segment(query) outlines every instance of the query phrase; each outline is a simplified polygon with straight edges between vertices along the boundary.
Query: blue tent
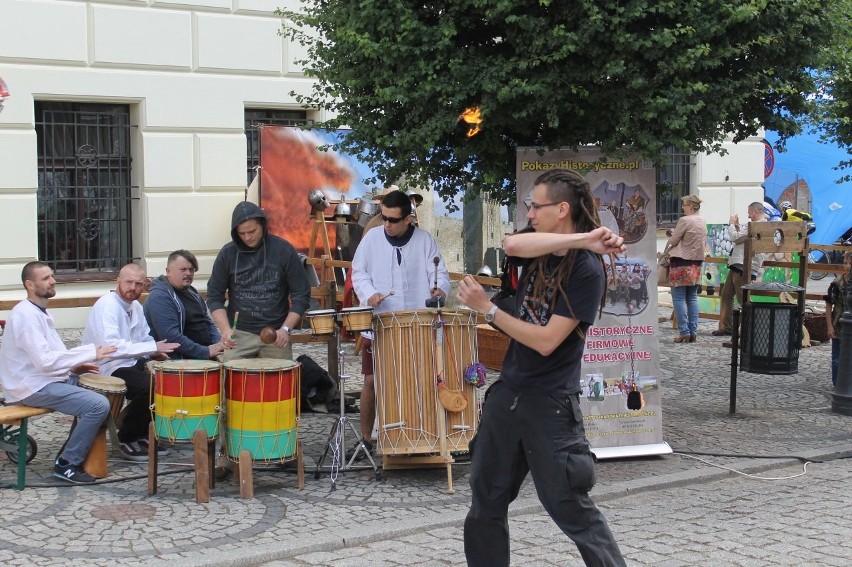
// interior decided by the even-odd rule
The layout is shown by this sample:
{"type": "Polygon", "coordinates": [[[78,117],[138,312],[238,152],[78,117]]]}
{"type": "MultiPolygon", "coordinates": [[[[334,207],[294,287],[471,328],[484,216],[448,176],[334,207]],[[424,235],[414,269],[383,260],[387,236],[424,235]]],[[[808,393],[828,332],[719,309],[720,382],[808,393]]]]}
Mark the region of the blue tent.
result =
{"type": "MultiPolygon", "coordinates": [[[[783,191],[790,186],[804,181],[810,189],[813,203],[811,213],[816,224],[816,231],[810,235],[810,242],[820,244],[832,244],[847,230],[852,226],[852,182],[837,183],[843,172],[835,169],[841,161],[850,159],[847,151],[833,144],[819,143],[819,134],[805,133],[788,140],[785,153],[774,151],[774,168],[764,183],[765,195],[778,202],[783,191]]],[[[766,139],[773,147],[778,138],[775,132],[767,132],[766,139]]]]}

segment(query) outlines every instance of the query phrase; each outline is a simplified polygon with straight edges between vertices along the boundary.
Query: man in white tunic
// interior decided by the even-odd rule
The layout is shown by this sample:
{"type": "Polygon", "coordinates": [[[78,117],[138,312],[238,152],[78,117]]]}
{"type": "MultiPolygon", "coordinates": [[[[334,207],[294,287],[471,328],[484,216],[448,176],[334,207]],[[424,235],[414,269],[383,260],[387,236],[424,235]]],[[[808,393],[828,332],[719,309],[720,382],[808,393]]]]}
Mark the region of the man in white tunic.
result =
{"type": "Polygon", "coordinates": [[[26,264],[22,271],[22,280],[27,293],[27,299],[18,303],[11,311],[0,349],[0,382],[6,402],[12,404],[19,403],[34,407],[49,408],[65,414],[77,416],[78,420],[54,466],[54,476],[71,483],[90,483],[96,480],[82,469],[82,464],[101,425],[109,412],[109,403],[104,395],[76,386],[77,374],[100,371],[95,362],[105,359],[115,351],[115,347],[87,344],[68,350],[58,335],[52,316],[47,312],[48,301],[56,294],[52,269],[45,263],[34,261],[26,264]]]}
{"type": "MultiPolygon", "coordinates": [[[[107,344],[117,347],[113,360],[102,365],[101,373],[122,379],[126,383],[128,404],[121,428],[118,432],[121,453],[126,460],[146,461],[148,456],[147,435],[151,414],[150,376],[145,365],[150,358],[163,359],[181,345],[164,341],[157,342],[152,338],[139,298],[143,292],[146,278],[145,270],[138,264],[132,263],[124,266],[119,273],[116,289],[100,298],[91,309],[82,339],[82,343],[107,344]]],[[[161,455],[166,454],[166,449],[161,449],[161,455]]]]}
{"type": "MultiPolygon", "coordinates": [[[[411,198],[402,191],[391,191],[382,198],[380,218],[383,222],[383,230],[371,230],[365,234],[355,253],[352,264],[353,286],[362,306],[371,306],[375,313],[426,308],[428,301],[445,303],[450,287],[449,275],[435,239],[427,232],[414,226],[411,198]]],[[[359,460],[368,452],[373,453],[371,438],[376,415],[375,394],[371,339],[365,336],[362,352],[362,368],[364,383],[360,399],[360,421],[362,438],[346,458],[354,456],[359,460]]]]}

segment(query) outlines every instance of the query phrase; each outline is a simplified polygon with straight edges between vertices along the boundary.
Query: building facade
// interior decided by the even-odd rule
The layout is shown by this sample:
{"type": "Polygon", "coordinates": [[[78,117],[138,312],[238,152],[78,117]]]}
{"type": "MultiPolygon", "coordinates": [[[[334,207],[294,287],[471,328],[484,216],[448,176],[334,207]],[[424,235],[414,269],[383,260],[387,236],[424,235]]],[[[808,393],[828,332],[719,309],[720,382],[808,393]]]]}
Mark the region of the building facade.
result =
{"type": "MultiPolygon", "coordinates": [[[[112,288],[117,269],[131,259],[146,265],[149,275],[163,274],[168,253],[182,247],[197,253],[201,268],[196,281],[202,289],[218,249],[228,240],[232,207],[244,198],[248,175],[257,153],[253,123],[296,124],[326,119],[322,112],[302,109],[294,95],[308,93],[312,85],[297,62],[306,53],[279,33],[283,22],[274,10],[298,8],[296,0],[5,0],[0,3],[0,74],[11,92],[0,119],[0,300],[22,299],[20,274],[23,264],[37,258],[57,267],[58,297],[95,297],[112,288]]],[[[730,146],[728,155],[691,155],[685,171],[667,182],[700,195],[707,202],[703,210],[708,222],[725,222],[733,211],[744,215],[748,203],[761,197],[763,143],[757,139],[730,146]]],[[[420,223],[446,240],[448,261],[462,267],[461,219],[430,219],[424,205],[420,223]]],[[[500,237],[499,207],[484,208],[496,218],[482,224],[489,249],[500,237]]],[[[62,309],[54,314],[61,326],[81,325],[86,310],[62,309]]]]}

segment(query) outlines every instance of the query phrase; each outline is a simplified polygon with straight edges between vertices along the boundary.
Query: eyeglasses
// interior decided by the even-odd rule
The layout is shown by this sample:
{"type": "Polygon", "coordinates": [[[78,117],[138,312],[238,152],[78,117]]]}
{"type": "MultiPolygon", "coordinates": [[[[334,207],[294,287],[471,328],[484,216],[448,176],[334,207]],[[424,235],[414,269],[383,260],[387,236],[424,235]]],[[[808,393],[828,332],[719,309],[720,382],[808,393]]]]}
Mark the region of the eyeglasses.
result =
{"type": "Polygon", "coordinates": [[[559,205],[562,203],[560,202],[556,202],[540,204],[531,202],[527,204],[528,208],[537,211],[542,208],[550,206],[559,205]]]}
{"type": "Polygon", "coordinates": [[[392,224],[396,224],[404,220],[406,218],[404,217],[388,217],[383,214],[380,214],[381,218],[384,222],[388,222],[392,224]]]}

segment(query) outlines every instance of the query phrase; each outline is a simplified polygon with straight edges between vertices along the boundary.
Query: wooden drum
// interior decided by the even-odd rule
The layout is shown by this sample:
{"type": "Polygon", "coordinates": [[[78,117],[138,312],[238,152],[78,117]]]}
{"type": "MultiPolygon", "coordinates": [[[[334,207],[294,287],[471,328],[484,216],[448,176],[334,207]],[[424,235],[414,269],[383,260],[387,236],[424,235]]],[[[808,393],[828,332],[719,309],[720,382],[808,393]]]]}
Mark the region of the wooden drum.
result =
{"type": "Polygon", "coordinates": [[[219,420],[221,409],[221,366],[218,362],[197,360],[178,360],[174,361],[157,362],[153,365],[154,403],[152,407],[155,437],[160,440],[192,442],[195,430],[204,430],[209,440],[216,438],[219,433],[219,420]]]}
{"type": "Polygon", "coordinates": [[[347,331],[369,331],[372,327],[373,309],[368,306],[344,308],[340,311],[343,324],[347,331]]]}
{"type": "Polygon", "coordinates": [[[118,418],[124,403],[127,389],[124,380],[112,376],[87,373],[79,377],[78,385],[83,388],[97,392],[106,396],[110,404],[110,413],[113,421],[117,423],[118,418]]]}
{"type": "Polygon", "coordinates": [[[283,359],[268,359],[261,358],[229,361],[225,363],[226,445],[228,457],[233,461],[238,461],[240,452],[247,449],[253,460],[266,462],[291,460],[297,457],[297,437],[300,412],[300,363],[283,359]]]}
{"type": "Polygon", "coordinates": [[[324,335],[333,334],[335,326],[336,312],[334,309],[323,309],[319,310],[310,310],[305,313],[305,317],[310,323],[312,334],[317,335],[324,335]]]}
{"type": "MultiPolygon", "coordinates": [[[[125,383],[122,379],[112,376],[87,373],[79,377],[78,386],[102,394],[107,398],[110,404],[110,415],[108,419],[112,419],[115,425],[117,421],[121,410],[123,406],[127,389],[125,383]]],[[[104,478],[108,476],[106,437],[107,424],[105,422],[93,442],[82,466],[85,472],[96,478],[104,478]]]]}
{"type": "Polygon", "coordinates": [[[442,324],[438,324],[438,311],[423,310],[380,313],[375,319],[373,353],[378,424],[378,448],[383,455],[447,454],[467,451],[478,426],[479,415],[475,401],[475,387],[464,380],[463,375],[465,368],[476,361],[476,318],[473,312],[441,311],[442,324]],[[439,371],[442,366],[444,387],[461,391],[468,401],[466,409],[456,413],[444,410],[437,396],[439,371]]]}

